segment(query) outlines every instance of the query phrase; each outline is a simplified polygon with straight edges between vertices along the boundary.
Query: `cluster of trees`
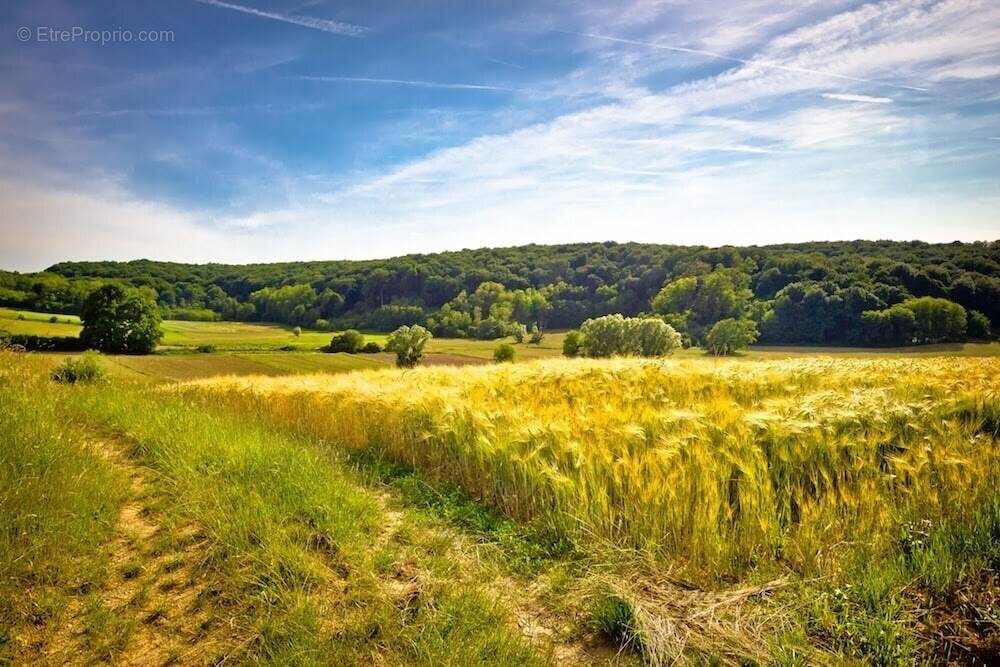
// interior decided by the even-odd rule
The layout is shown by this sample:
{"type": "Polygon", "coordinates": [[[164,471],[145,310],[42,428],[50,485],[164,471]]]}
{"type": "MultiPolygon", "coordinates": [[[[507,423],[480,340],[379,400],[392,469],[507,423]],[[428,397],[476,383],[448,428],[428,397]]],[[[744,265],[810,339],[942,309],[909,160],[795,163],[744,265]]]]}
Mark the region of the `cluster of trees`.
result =
{"type": "Polygon", "coordinates": [[[586,320],[579,331],[570,332],[564,340],[563,352],[567,356],[583,355],[590,357],[633,356],[652,357],[665,355],[681,346],[681,336],[673,327],[658,318],[633,318],[615,314],[586,320]]]}
{"type": "MultiPolygon", "coordinates": [[[[922,296],[948,300],[966,310],[966,336],[987,332],[1000,322],[1000,242],[933,244],[918,242],[858,241],[716,248],[640,244],[597,243],[470,250],[378,260],[235,265],[193,265],[150,261],[62,263],[38,274],[0,273],[0,304],[49,312],[79,313],[86,295],[107,282],[147,290],[165,315],[195,319],[263,320],[316,328],[389,330],[417,324],[440,336],[492,338],[513,334],[520,326],[546,329],[579,327],[585,320],[618,313],[630,317],[654,313],[676,329],[687,344],[705,344],[710,330],[722,320],[753,320],[763,343],[856,345],[905,339],[904,313],[895,307],[922,296]]],[[[922,340],[915,328],[913,340],[922,340]]]]}

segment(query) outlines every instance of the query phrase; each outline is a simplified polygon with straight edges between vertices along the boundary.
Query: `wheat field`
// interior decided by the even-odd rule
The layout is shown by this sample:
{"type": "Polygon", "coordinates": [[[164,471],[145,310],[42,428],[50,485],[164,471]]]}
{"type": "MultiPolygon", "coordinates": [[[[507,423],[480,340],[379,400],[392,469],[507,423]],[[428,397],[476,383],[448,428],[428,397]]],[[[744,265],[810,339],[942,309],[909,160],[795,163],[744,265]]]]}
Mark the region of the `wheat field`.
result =
{"type": "Polygon", "coordinates": [[[820,358],[756,363],[618,360],[607,361],[551,360],[514,366],[368,371],[336,376],[218,378],[183,385],[179,391],[209,392],[219,399],[253,403],[255,410],[340,446],[370,450],[460,484],[467,492],[519,520],[543,522],[581,544],[609,543],[674,563],[703,576],[727,576],[777,560],[809,573],[840,545],[887,536],[906,521],[961,516],[974,511],[984,493],[995,493],[1000,460],[994,440],[1000,415],[1000,360],[959,358],[855,360],[820,358]]]}

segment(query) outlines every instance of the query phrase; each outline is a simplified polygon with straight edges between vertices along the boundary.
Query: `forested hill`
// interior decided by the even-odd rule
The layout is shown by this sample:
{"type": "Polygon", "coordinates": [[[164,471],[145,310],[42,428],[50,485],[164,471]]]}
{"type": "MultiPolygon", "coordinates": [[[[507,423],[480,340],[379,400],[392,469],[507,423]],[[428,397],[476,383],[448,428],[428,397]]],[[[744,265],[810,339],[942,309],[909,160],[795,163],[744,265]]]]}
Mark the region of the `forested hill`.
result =
{"type": "Polygon", "coordinates": [[[51,311],[77,311],[84,295],[100,282],[117,281],[153,289],[164,312],[174,317],[262,320],[332,328],[347,326],[386,330],[402,324],[419,323],[431,326],[438,335],[495,337],[513,322],[549,328],[577,327],[586,318],[611,313],[658,313],[695,340],[715,321],[727,317],[748,317],[759,323],[763,342],[859,344],[892,332],[887,318],[883,333],[863,332],[863,312],[885,311],[916,297],[934,297],[951,301],[964,308],[969,334],[978,333],[983,317],[1000,324],[1000,242],[929,244],[921,242],[854,241],[716,248],[612,242],[482,249],[411,255],[384,260],[302,262],[240,265],[196,265],[153,261],[60,263],[39,274],[0,273],[0,303],[51,311]]]}

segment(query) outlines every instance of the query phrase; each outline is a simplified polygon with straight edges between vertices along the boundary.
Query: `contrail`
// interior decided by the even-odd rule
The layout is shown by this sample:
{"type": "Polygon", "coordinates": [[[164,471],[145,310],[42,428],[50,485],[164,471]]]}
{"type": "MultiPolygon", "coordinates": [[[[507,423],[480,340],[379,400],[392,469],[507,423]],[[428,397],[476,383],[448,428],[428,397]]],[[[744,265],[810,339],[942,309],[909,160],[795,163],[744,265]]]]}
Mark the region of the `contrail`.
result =
{"type": "Polygon", "coordinates": [[[255,16],[283,22],[338,35],[353,37],[360,37],[369,32],[369,28],[348,23],[325,19],[303,16],[296,16],[264,11],[253,8],[218,0],[193,0],[199,3],[240,12],[255,16]]]}
{"type": "Polygon", "coordinates": [[[613,42],[703,56],[742,64],[798,73],[830,77],[838,79],[922,92],[929,90],[924,88],[832,73],[813,69],[771,63],[764,61],[744,59],[704,50],[673,46],[614,37],[590,33],[579,33],[568,31],[555,30],[555,32],[613,42]]]}
{"type": "Polygon", "coordinates": [[[516,92],[516,89],[511,88],[487,85],[460,83],[442,83],[418,80],[407,80],[380,78],[334,76],[293,76],[288,79],[327,82],[352,82],[402,85],[426,88],[481,90],[488,90],[516,92]]]}

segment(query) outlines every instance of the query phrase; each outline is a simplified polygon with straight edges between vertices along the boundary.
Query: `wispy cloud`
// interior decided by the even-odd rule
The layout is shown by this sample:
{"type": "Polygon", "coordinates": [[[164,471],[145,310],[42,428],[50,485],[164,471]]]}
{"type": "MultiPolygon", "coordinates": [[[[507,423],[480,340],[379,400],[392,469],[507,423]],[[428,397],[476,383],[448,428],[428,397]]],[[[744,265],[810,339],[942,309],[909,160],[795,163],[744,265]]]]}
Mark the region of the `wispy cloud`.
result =
{"type": "Polygon", "coordinates": [[[333,76],[295,76],[287,78],[296,80],[341,83],[359,83],[400,85],[424,88],[443,89],[478,90],[513,92],[518,92],[514,88],[482,84],[437,82],[418,80],[411,80],[383,78],[333,76]]]}
{"type": "Polygon", "coordinates": [[[567,31],[558,31],[577,36],[618,43],[701,56],[742,64],[750,67],[777,70],[794,73],[814,75],[849,81],[914,91],[926,92],[927,88],[840,74],[821,70],[777,63],[759,59],[746,59],[704,50],[622,38],[592,33],[578,33],[567,31]]]}
{"type": "Polygon", "coordinates": [[[216,0],[193,0],[198,3],[231,10],[259,17],[287,23],[342,36],[353,37],[362,37],[371,30],[367,27],[333,20],[304,16],[291,15],[265,11],[242,5],[216,0]]]}
{"type": "Polygon", "coordinates": [[[828,99],[840,101],[876,104],[889,104],[893,103],[893,99],[888,97],[877,97],[857,94],[837,93],[826,93],[822,96],[828,99]]]}

